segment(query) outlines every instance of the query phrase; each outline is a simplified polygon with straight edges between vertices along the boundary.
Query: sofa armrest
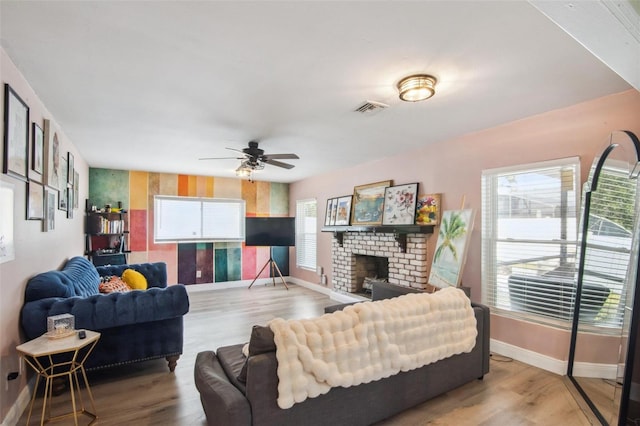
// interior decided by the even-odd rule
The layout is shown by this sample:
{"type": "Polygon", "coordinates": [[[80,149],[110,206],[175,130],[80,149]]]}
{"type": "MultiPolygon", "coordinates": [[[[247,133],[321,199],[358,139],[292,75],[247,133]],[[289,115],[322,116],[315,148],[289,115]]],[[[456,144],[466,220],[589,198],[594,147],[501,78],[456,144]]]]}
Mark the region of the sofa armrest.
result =
{"type": "Polygon", "coordinates": [[[252,416],[249,402],[241,392],[229,381],[214,352],[210,351],[205,351],[197,354],[194,371],[194,378],[207,419],[207,424],[213,426],[218,425],[222,426],[233,425],[250,425],[252,416]]]}
{"type": "Polygon", "coordinates": [[[27,338],[32,339],[41,335],[47,331],[47,317],[60,314],[67,313],[74,315],[76,329],[100,330],[120,326],[163,320],[184,315],[189,311],[189,301],[186,289],[183,285],[178,284],[165,288],[151,288],[147,290],[122,293],[99,294],[87,297],[53,298],[42,299],[26,303],[22,308],[21,322],[27,338]]]}
{"type": "Polygon", "coordinates": [[[167,287],[167,277],[166,262],[155,262],[153,263],[127,264],[123,265],[117,265],[99,266],[95,268],[100,276],[116,276],[120,277],[126,269],[132,269],[144,275],[147,280],[148,288],[155,287],[163,288],[167,287]]]}
{"type": "Polygon", "coordinates": [[[483,366],[482,366],[484,374],[489,373],[490,363],[490,310],[488,306],[478,303],[471,302],[471,305],[474,310],[477,323],[477,327],[479,335],[478,338],[478,343],[482,345],[483,361],[483,366]]]}

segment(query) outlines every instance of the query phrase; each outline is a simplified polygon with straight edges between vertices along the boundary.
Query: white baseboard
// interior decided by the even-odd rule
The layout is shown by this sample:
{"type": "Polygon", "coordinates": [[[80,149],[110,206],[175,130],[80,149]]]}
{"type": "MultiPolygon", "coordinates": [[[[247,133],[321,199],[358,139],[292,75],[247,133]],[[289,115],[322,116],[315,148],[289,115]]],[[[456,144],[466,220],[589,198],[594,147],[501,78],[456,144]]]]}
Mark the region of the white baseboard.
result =
{"type": "Polygon", "coordinates": [[[593,378],[597,378],[615,380],[617,373],[617,364],[602,364],[579,362],[575,362],[573,370],[573,376],[578,377],[593,378]]]}
{"type": "Polygon", "coordinates": [[[320,284],[316,284],[303,280],[293,277],[287,277],[287,281],[305,288],[330,296],[332,290],[325,286],[320,284]]]}
{"type": "MultiPolygon", "coordinates": [[[[504,356],[509,357],[532,366],[563,376],[567,374],[568,360],[560,360],[503,342],[494,339],[490,339],[490,344],[491,352],[504,356]]],[[[574,363],[573,375],[581,377],[610,379],[615,380],[618,366],[615,364],[603,364],[580,362],[574,363]]]]}
{"type": "Polygon", "coordinates": [[[32,395],[31,391],[32,387],[32,382],[36,379],[32,379],[22,390],[18,396],[14,404],[10,408],[0,426],[12,426],[17,425],[21,416],[28,406],[32,395]]]}
{"type": "Polygon", "coordinates": [[[567,361],[560,360],[532,351],[525,349],[503,342],[494,339],[490,339],[490,346],[491,352],[500,355],[515,359],[516,360],[559,375],[566,375],[567,367],[567,361]]]}
{"type": "MultiPolygon", "coordinates": [[[[188,292],[188,293],[195,292],[213,290],[219,290],[233,288],[248,288],[251,284],[253,280],[240,280],[236,281],[229,281],[214,283],[191,284],[185,286],[188,292]]],[[[272,278],[260,278],[255,281],[254,285],[273,284],[272,278]]],[[[283,285],[279,278],[276,281],[276,285],[283,285]]],[[[285,280],[289,280],[289,278],[285,276],[285,280]]]]}

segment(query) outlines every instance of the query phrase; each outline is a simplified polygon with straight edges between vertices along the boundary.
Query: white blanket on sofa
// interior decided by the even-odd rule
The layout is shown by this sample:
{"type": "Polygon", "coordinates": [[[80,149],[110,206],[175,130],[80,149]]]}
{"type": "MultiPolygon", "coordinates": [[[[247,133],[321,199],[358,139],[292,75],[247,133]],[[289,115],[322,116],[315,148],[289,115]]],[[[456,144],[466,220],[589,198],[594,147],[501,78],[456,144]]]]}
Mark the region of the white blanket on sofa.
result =
{"type": "Polygon", "coordinates": [[[269,324],[274,334],[278,364],[278,406],[284,409],[292,407],[296,403],[327,393],[334,386],[350,387],[388,377],[399,372],[412,370],[459,353],[470,352],[475,345],[477,333],[475,316],[469,300],[462,290],[451,287],[440,290],[432,294],[408,294],[390,299],[351,305],[342,310],[313,319],[295,320],[274,319],[269,324]]]}

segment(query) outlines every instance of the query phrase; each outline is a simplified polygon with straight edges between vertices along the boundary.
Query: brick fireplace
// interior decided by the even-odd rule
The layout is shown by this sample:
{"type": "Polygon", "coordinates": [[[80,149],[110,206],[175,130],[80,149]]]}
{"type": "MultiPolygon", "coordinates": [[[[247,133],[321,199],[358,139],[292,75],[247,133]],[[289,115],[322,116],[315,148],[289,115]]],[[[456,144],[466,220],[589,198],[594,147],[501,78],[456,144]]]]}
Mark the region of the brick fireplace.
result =
{"type": "Polygon", "coordinates": [[[342,245],[335,235],[332,240],[332,254],[333,286],[335,291],[349,293],[357,293],[362,292],[362,285],[365,276],[381,278],[380,274],[384,273],[385,265],[388,272],[388,281],[393,284],[419,288],[426,288],[428,279],[427,272],[427,239],[430,234],[407,234],[405,253],[402,251],[393,233],[355,232],[345,232],[342,238],[342,245]],[[387,260],[357,259],[361,256],[383,258],[387,260]]]}

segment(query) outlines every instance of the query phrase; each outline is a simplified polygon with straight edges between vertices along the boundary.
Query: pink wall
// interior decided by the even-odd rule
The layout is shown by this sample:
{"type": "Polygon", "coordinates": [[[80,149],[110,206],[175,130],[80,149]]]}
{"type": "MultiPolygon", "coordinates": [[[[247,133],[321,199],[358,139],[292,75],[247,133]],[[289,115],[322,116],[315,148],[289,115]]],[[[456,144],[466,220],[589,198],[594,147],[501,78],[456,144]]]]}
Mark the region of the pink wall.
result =
{"type": "MultiPolygon", "coordinates": [[[[327,198],[353,193],[353,186],[390,179],[396,184],[419,182],[421,193],[443,193],[443,210],[460,208],[463,197],[467,208],[474,208],[477,212],[467,260],[462,279],[464,285],[472,288],[472,300],[481,302],[481,232],[480,228],[481,172],[486,169],[574,156],[580,156],[582,181],[586,179],[594,155],[602,150],[611,131],[625,129],[640,135],[640,93],[634,90],[624,92],[542,114],[457,138],[425,146],[418,150],[299,181],[290,186],[291,213],[295,214],[295,200],[316,198],[318,202],[318,216],[323,218],[327,198]]],[[[561,360],[567,360],[569,335],[566,331],[540,326],[494,314],[492,318],[491,338],[561,360]]],[[[331,283],[331,234],[319,232],[317,265],[323,266],[331,283]]],[[[291,276],[315,283],[319,282],[316,273],[293,267],[291,276]]],[[[437,237],[433,235],[429,240],[429,265],[437,237]]],[[[320,218],[317,227],[323,226],[320,218]]],[[[455,126],[455,116],[450,120],[455,126]]]]}
{"type": "MultiPolygon", "coordinates": [[[[83,254],[84,247],[83,226],[84,216],[81,210],[76,211],[73,219],[67,219],[65,212],[56,209],[55,230],[46,233],[42,232],[42,221],[26,220],[25,182],[0,174],[0,180],[13,184],[15,192],[14,211],[15,260],[0,264],[0,374],[0,420],[5,421],[7,415],[26,383],[24,374],[17,379],[8,383],[8,389],[5,388],[7,374],[12,371],[18,371],[19,358],[14,348],[23,341],[19,329],[19,317],[24,295],[25,282],[36,273],[58,268],[68,258],[83,254]]],[[[43,127],[43,119],[50,119],[55,125],[55,120],[4,51],[0,47],[0,81],[4,91],[4,83],[8,83],[30,107],[30,121],[43,127]]],[[[60,143],[60,152],[65,155],[69,152],[74,153],[74,165],[80,176],[80,200],[87,198],[88,188],[88,166],[59,126],[56,126],[60,143]]],[[[0,115],[4,116],[4,102],[0,102],[0,115]]],[[[0,120],[0,133],[4,135],[4,121],[0,120]]],[[[0,159],[3,154],[3,144],[0,143],[0,159]]]]}

